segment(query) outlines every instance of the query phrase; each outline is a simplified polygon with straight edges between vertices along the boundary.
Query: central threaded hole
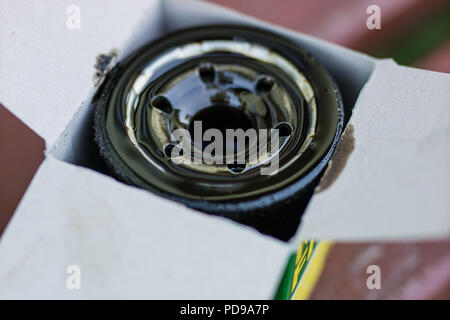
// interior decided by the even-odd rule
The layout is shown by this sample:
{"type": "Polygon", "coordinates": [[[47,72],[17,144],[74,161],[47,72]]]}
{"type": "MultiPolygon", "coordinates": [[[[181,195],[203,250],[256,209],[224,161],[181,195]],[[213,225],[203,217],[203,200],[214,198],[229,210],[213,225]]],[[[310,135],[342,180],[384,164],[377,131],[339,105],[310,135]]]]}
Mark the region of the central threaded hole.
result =
{"type": "Polygon", "coordinates": [[[202,121],[202,133],[209,129],[216,129],[220,130],[225,139],[226,129],[242,129],[245,131],[248,129],[253,127],[251,122],[248,116],[242,111],[236,108],[229,106],[216,105],[205,108],[194,115],[190,122],[189,127],[190,134],[193,136],[194,134],[194,125],[195,121],[202,121]]]}
{"type": "MultiPolygon", "coordinates": [[[[194,126],[196,121],[202,121],[202,138],[205,131],[209,129],[217,129],[222,133],[223,141],[223,155],[226,155],[227,150],[230,151],[236,152],[237,146],[235,142],[226,141],[226,129],[241,129],[245,131],[253,127],[252,123],[248,116],[242,111],[234,107],[223,105],[214,105],[197,112],[191,120],[189,126],[189,131],[193,139],[195,139],[194,132],[194,126]]],[[[202,143],[202,147],[203,149],[211,142],[207,141],[202,143]]]]}

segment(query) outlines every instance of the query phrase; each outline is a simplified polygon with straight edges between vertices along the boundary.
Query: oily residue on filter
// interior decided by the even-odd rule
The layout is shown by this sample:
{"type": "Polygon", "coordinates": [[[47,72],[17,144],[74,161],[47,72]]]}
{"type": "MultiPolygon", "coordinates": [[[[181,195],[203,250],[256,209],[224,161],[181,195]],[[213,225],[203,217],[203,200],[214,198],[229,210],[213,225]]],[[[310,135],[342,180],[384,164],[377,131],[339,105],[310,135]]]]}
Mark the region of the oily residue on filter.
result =
{"type": "Polygon", "coordinates": [[[352,124],[348,124],[339,142],[335,152],[333,156],[329,162],[328,166],[315,191],[320,192],[326,190],[337,178],[343,170],[345,166],[350,155],[354,149],[355,144],[354,133],[354,128],[352,124]]]}

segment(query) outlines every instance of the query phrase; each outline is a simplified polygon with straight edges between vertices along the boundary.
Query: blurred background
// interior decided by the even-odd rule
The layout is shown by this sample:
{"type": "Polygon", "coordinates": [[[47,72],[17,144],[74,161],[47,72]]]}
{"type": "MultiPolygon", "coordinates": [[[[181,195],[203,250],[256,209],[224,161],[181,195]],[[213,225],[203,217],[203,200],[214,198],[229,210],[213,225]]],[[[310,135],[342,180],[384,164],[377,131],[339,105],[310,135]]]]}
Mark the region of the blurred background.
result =
{"type": "MultiPolygon", "coordinates": [[[[355,50],[365,52],[380,58],[391,57],[401,64],[441,72],[450,72],[450,0],[277,0],[208,0],[273,23],[327,40],[355,50]],[[366,21],[370,14],[366,13],[368,6],[376,4],[381,8],[381,29],[368,30],[366,21]]],[[[44,156],[44,141],[9,112],[0,102],[0,169],[0,236],[8,222],[44,156]]]]}
{"type": "Polygon", "coordinates": [[[210,0],[210,1],[279,25],[305,33],[381,58],[390,57],[395,59],[399,64],[410,65],[430,70],[444,72],[450,72],[450,0],[284,0],[280,1],[272,0],[210,0]],[[381,13],[381,30],[369,30],[366,26],[366,20],[370,15],[365,12],[370,5],[379,5],[381,13]]]}

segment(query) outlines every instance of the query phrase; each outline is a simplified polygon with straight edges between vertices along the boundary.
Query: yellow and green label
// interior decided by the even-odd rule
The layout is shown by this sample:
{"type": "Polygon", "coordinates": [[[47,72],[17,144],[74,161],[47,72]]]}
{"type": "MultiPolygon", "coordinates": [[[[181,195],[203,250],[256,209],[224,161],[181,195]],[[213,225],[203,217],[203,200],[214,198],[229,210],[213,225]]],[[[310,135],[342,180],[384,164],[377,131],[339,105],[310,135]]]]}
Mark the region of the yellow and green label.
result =
{"type": "Polygon", "coordinates": [[[326,259],[332,245],[330,241],[323,240],[323,241],[308,240],[300,243],[296,254],[293,254],[290,258],[287,265],[286,270],[275,298],[278,299],[286,299],[303,300],[309,298],[324,268],[326,259]]]}

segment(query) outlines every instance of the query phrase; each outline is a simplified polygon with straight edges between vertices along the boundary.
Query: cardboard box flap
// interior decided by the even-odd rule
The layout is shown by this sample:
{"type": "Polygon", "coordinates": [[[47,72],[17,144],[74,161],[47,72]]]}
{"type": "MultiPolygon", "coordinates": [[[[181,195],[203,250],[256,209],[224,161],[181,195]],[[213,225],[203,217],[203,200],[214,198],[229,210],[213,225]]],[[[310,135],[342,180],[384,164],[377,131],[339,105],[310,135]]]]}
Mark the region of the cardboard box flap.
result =
{"type": "Polygon", "coordinates": [[[399,66],[388,60],[378,63],[373,75],[363,90],[346,131],[326,172],[303,217],[297,239],[320,238],[343,240],[414,240],[450,237],[450,202],[448,194],[450,189],[450,75],[399,66]]]}
{"type": "Polygon", "coordinates": [[[261,234],[254,230],[218,217],[205,215],[142,190],[117,183],[110,177],[48,157],[38,172],[0,242],[0,298],[85,298],[149,298],[270,299],[274,296],[290,252],[286,244],[261,234]],[[81,267],[81,290],[69,290],[66,284],[68,277],[66,270],[71,264],[81,267]]]}
{"type": "Polygon", "coordinates": [[[133,32],[137,22],[143,18],[157,25],[159,1],[133,0],[129,6],[118,0],[101,0],[97,1],[81,0],[76,2],[75,12],[71,1],[61,1],[49,3],[16,1],[3,2],[0,17],[0,39],[0,50],[1,54],[0,65],[0,103],[10,110],[46,140],[47,146],[52,145],[83,101],[88,97],[89,91],[93,86],[95,57],[101,53],[107,53],[112,49],[121,46],[133,32]],[[77,9],[79,9],[80,29],[76,29],[73,19],[77,19],[77,9]]]}

